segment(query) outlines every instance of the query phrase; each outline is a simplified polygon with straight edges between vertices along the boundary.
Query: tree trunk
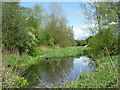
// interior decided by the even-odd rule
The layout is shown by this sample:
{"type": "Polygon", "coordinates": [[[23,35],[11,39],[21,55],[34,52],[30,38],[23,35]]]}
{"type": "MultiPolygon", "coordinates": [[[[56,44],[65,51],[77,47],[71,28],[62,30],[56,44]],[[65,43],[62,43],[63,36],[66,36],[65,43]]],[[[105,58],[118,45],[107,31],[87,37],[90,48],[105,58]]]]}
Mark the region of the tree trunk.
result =
{"type": "Polygon", "coordinates": [[[19,56],[20,54],[21,56],[23,52],[23,48],[22,47],[18,47],[19,56]]]}

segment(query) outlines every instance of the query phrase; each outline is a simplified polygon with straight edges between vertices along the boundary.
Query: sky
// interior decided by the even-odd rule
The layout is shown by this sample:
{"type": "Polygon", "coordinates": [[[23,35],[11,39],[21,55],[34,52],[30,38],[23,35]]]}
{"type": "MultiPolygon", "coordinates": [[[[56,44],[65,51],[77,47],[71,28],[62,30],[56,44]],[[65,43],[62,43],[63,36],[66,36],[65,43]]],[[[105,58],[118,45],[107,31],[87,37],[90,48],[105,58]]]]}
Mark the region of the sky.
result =
{"type": "MultiPolygon", "coordinates": [[[[82,2],[58,2],[59,5],[61,5],[63,10],[66,14],[66,15],[68,22],[68,26],[73,26],[74,37],[77,41],[77,39],[82,40],[86,39],[87,38],[91,35],[90,31],[83,30],[86,28],[86,29],[92,25],[94,28],[94,25],[92,24],[87,24],[86,22],[85,15],[83,15],[83,10],[81,9],[80,4],[82,2]]],[[[26,7],[32,8],[35,4],[39,4],[48,11],[49,11],[49,4],[52,2],[20,2],[20,5],[26,7]]]]}

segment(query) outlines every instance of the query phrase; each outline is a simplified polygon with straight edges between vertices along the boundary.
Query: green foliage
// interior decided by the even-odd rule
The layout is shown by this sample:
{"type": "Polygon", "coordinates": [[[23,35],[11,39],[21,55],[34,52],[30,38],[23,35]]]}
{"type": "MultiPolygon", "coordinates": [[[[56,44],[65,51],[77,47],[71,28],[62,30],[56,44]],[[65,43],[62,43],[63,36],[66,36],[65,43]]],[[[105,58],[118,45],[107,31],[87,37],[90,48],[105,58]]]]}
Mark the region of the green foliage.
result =
{"type": "Polygon", "coordinates": [[[22,12],[21,7],[20,8],[19,3],[12,3],[14,2],[10,3],[6,2],[2,4],[3,10],[2,15],[3,13],[3,20],[2,18],[3,22],[2,29],[3,33],[3,37],[2,42],[4,46],[4,48],[9,49],[7,50],[17,49],[20,55],[27,50],[33,46],[35,37],[33,33],[30,31],[32,31],[35,29],[31,27],[28,27],[26,23],[26,19],[22,12]]]}
{"type": "Polygon", "coordinates": [[[88,43],[84,40],[75,40],[76,44],[76,46],[83,46],[87,44],[88,43]]]}
{"type": "Polygon", "coordinates": [[[52,36],[51,32],[47,30],[43,31],[41,31],[41,35],[40,42],[41,44],[39,45],[44,45],[53,46],[54,44],[54,38],[52,36]]]}
{"type": "Polygon", "coordinates": [[[117,85],[118,83],[118,66],[117,68],[118,64],[118,56],[111,56],[113,57],[107,56],[109,57],[105,57],[97,60],[96,62],[99,66],[97,68],[95,72],[87,73],[80,74],[79,79],[74,80],[71,84],[67,84],[66,87],[69,88],[104,88],[108,87],[113,88],[119,86],[117,85]]]}
{"type": "Polygon", "coordinates": [[[101,52],[101,55],[117,55],[118,53],[118,46],[117,48],[118,43],[118,39],[115,37],[114,36],[110,31],[110,29],[104,29],[104,31],[98,33],[92,38],[88,40],[88,44],[89,43],[92,48],[93,46],[93,49],[91,53],[93,53],[94,56],[96,56],[100,55],[101,52]]]}
{"type": "Polygon", "coordinates": [[[52,3],[50,6],[50,14],[48,20],[48,21],[45,27],[45,31],[48,32],[48,31],[51,33],[49,33],[53,39],[51,39],[47,42],[50,42],[51,44],[51,42],[56,45],[58,45],[62,47],[74,45],[73,32],[72,28],[68,27],[67,26],[67,20],[63,11],[62,7],[59,5],[57,4],[59,3],[52,3]]]}
{"type": "Polygon", "coordinates": [[[22,73],[17,71],[18,70],[13,70],[14,67],[10,67],[10,68],[5,67],[5,70],[3,70],[3,74],[2,81],[3,82],[2,85],[3,88],[24,88],[28,86],[28,82],[26,78],[25,80],[25,78],[20,76],[19,73],[22,73]]]}
{"type": "Polygon", "coordinates": [[[26,18],[27,26],[31,27],[32,28],[34,29],[32,31],[31,29],[31,33],[34,35],[35,41],[35,46],[41,45],[40,44],[40,40],[41,36],[40,36],[42,24],[43,18],[44,17],[43,14],[44,13],[42,7],[40,5],[36,4],[33,8],[34,9],[26,8],[24,9],[24,13],[22,14],[24,14],[26,18]]]}
{"type": "Polygon", "coordinates": [[[91,53],[94,55],[92,56],[100,57],[106,55],[117,55],[118,53],[118,2],[104,2],[106,3],[100,2],[96,2],[92,3],[87,3],[87,4],[89,7],[86,6],[86,9],[85,9],[87,13],[85,13],[87,17],[90,17],[86,19],[90,20],[94,20],[95,22],[94,21],[95,27],[93,28],[88,29],[91,30],[94,34],[94,36],[93,37],[88,39],[87,41],[93,49],[91,53]]]}
{"type": "Polygon", "coordinates": [[[3,51],[4,49],[12,51],[13,49],[19,52],[20,56],[21,54],[22,56],[23,52],[30,54],[28,55],[33,55],[35,52],[34,47],[36,47],[42,45],[46,45],[51,46],[58,45],[62,47],[74,45],[73,32],[72,28],[68,27],[67,26],[67,20],[61,6],[60,6],[56,3],[52,3],[50,11],[51,12],[49,16],[46,11],[41,6],[37,4],[32,8],[28,8],[20,6],[18,2],[14,3],[14,2],[7,3],[9,2],[6,2],[2,3],[3,10],[2,14],[3,18],[2,29],[3,33],[3,37],[2,41],[3,45],[3,51]]]}

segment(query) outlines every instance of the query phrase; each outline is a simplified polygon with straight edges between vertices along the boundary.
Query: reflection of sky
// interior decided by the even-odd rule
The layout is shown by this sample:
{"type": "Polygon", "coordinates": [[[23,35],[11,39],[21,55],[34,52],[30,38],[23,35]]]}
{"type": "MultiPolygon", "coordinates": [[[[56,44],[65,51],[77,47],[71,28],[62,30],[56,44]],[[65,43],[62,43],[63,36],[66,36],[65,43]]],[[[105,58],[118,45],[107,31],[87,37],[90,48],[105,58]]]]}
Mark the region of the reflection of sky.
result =
{"type": "Polygon", "coordinates": [[[72,81],[78,77],[80,73],[87,72],[89,72],[91,69],[92,68],[87,65],[89,64],[91,59],[85,56],[83,56],[79,58],[74,58],[73,67],[75,68],[70,70],[72,71],[68,72],[68,80],[71,80],[72,81]]]}

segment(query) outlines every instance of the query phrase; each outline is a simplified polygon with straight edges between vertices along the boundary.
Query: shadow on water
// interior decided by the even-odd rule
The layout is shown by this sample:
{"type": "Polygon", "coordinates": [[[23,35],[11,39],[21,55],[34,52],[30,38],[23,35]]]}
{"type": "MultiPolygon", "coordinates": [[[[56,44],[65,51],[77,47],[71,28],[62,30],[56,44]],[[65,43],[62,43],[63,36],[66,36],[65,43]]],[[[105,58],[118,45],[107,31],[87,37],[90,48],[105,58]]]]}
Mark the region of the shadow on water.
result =
{"type": "Polygon", "coordinates": [[[26,73],[27,73],[25,77],[28,79],[29,83],[30,86],[41,87],[57,86],[61,85],[62,83],[62,85],[66,83],[74,80],[77,79],[80,73],[84,73],[86,72],[88,73],[95,70],[95,65],[94,61],[93,61],[89,58],[85,56],[81,56],[78,58],[79,57],[75,58],[64,58],[55,60],[51,60],[47,61],[44,60],[36,64],[31,66],[27,71],[26,73]]]}

